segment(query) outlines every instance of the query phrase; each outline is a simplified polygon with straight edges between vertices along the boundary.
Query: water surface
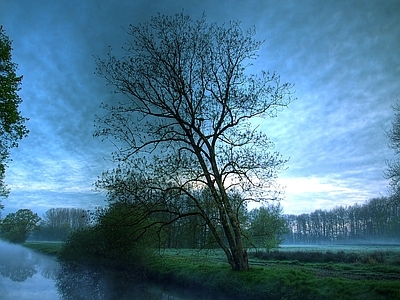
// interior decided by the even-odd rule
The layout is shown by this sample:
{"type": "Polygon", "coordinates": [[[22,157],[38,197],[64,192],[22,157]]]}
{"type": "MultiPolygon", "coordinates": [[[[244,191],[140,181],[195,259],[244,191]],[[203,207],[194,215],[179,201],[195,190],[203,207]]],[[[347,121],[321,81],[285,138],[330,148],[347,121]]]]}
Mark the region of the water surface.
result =
{"type": "MultiPolygon", "coordinates": [[[[126,273],[121,273],[117,275],[113,272],[73,265],[61,264],[53,257],[39,254],[22,246],[6,243],[0,240],[0,300],[55,300],[59,299],[66,300],[101,300],[116,299],[120,300],[127,299],[144,299],[148,300],[157,299],[179,300],[198,299],[209,299],[199,295],[197,291],[158,286],[153,284],[143,283],[126,273]]],[[[211,299],[223,299],[215,296],[211,299]]]]}
{"type": "Polygon", "coordinates": [[[36,253],[19,245],[10,244],[0,241],[0,299],[4,300],[9,299],[29,300],[33,299],[50,300],[59,299],[59,295],[55,283],[56,278],[59,272],[60,267],[58,263],[54,258],[36,253]]]}

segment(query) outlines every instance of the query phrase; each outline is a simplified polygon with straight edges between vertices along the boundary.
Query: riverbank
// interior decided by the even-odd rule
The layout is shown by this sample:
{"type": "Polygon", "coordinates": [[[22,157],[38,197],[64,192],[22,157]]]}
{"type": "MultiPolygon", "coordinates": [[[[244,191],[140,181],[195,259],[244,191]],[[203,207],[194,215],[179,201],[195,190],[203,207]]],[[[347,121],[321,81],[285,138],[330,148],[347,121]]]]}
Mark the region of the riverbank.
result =
{"type": "MultiPolygon", "coordinates": [[[[194,295],[200,293],[201,297],[208,296],[213,299],[218,295],[232,299],[389,299],[400,299],[400,266],[395,264],[391,263],[394,254],[387,252],[388,259],[380,261],[366,255],[364,260],[360,260],[353,263],[322,262],[304,262],[295,258],[286,256],[285,260],[276,260],[257,258],[250,258],[251,269],[247,272],[234,272],[225,261],[223,255],[217,251],[201,252],[189,250],[168,250],[157,255],[154,259],[143,271],[141,277],[153,282],[170,287],[177,286],[185,289],[194,295]]],[[[56,253],[61,245],[50,243],[27,243],[26,247],[47,253],[56,253]]]]}

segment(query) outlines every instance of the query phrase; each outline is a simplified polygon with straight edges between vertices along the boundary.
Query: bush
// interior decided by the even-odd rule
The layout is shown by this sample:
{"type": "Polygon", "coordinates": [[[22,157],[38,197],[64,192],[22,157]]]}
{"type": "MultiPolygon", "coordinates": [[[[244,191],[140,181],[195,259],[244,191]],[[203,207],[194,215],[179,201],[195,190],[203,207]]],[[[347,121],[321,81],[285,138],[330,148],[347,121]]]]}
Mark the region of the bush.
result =
{"type": "Polygon", "coordinates": [[[125,204],[112,205],[109,209],[99,212],[97,219],[97,224],[92,227],[78,230],[72,233],[67,239],[60,252],[59,258],[64,261],[71,261],[83,264],[96,265],[101,265],[118,269],[129,267],[136,267],[140,268],[148,263],[152,256],[154,247],[157,241],[156,229],[151,224],[149,220],[138,207],[125,204]]]}
{"type": "Polygon", "coordinates": [[[385,255],[382,251],[378,251],[370,253],[362,253],[358,254],[353,252],[349,253],[342,251],[335,252],[331,251],[322,252],[316,251],[295,251],[291,252],[287,251],[275,251],[269,252],[260,251],[256,252],[249,253],[249,257],[251,257],[266,260],[278,260],[282,261],[284,260],[291,261],[296,260],[300,262],[311,263],[360,263],[370,264],[385,263],[385,255]]]}

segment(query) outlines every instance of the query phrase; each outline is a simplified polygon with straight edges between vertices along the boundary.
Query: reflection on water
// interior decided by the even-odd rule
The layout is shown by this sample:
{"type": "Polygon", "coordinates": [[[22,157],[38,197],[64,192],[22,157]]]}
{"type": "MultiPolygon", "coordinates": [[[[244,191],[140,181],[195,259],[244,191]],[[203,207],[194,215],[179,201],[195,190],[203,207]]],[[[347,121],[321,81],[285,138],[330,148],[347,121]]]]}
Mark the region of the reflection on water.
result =
{"type": "Polygon", "coordinates": [[[59,299],[58,293],[54,281],[57,276],[59,269],[59,264],[53,258],[35,253],[30,250],[18,245],[13,245],[0,241],[0,299],[19,299],[23,300],[38,299],[59,299]]]}
{"type": "MultiPolygon", "coordinates": [[[[198,292],[179,289],[163,288],[144,282],[138,278],[125,272],[115,273],[97,269],[66,264],[62,264],[62,269],[56,281],[57,286],[62,299],[70,300],[121,299],[171,300],[204,299],[211,299],[198,296],[198,292]]],[[[214,297],[212,299],[218,299],[214,297]]]]}
{"type": "Polygon", "coordinates": [[[48,300],[60,299],[64,300],[117,299],[181,300],[192,299],[205,299],[201,297],[194,297],[195,291],[189,291],[165,289],[154,285],[150,285],[139,281],[125,272],[117,273],[64,264],[60,265],[54,258],[36,253],[21,246],[9,244],[0,240],[0,300],[29,300],[33,299],[48,300]]]}
{"type": "Polygon", "coordinates": [[[99,299],[133,299],[133,294],[135,299],[161,299],[159,295],[155,295],[152,298],[147,286],[139,283],[132,278],[129,278],[126,273],[115,274],[102,270],[92,268],[90,269],[74,265],[63,264],[62,269],[56,281],[56,284],[63,299],[70,300],[80,299],[84,300],[99,299]]]}
{"type": "Polygon", "coordinates": [[[4,259],[0,264],[0,274],[4,277],[9,277],[13,281],[24,282],[27,278],[31,278],[37,271],[34,267],[33,263],[31,259],[27,258],[22,260],[16,259],[8,260],[4,261],[4,259]]]}

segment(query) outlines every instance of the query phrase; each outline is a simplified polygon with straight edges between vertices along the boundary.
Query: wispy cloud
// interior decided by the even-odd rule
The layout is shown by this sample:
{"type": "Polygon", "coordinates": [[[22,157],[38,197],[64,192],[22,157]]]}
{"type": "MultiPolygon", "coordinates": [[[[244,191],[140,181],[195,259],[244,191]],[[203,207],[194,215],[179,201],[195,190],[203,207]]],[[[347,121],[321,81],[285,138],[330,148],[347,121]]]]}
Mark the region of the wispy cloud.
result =
{"type": "Polygon", "coordinates": [[[3,201],[7,208],[30,205],[41,208],[58,205],[91,205],[98,202],[101,197],[90,192],[93,182],[111,164],[104,160],[113,149],[110,145],[92,138],[94,116],[103,112],[98,108],[102,101],[115,101],[115,96],[100,78],[94,75],[95,68],[94,55],[106,56],[109,44],[119,54],[128,37],[122,28],[147,20],[158,12],[172,14],[182,11],[198,18],[204,11],[209,21],[224,22],[241,20],[243,29],[256,25],[258,39],[265,41],[251,71],[269,70],[278,72],[283,82],[294,82],[297,100],[276,118],[260,121],[260,129],[266,132],[275,143],[277,150],[290,159],[287,170],[281,174],[283,186],[287,184],[285,212],[308,212],[316,209],[363,201],[385,192],[387,183],[382,176],[386,159],[393,157],[393,153],[388,149],[385,131],[389,130],[393,114],[390,107],[399,98],[400,57],[397,53],[400,46],[399,4],[395,1],[309,1],[300,3],[296,0],[279,2],[250,0],[246,1],[225,0],[217,2],[209,0],[181,1],[119,1],[118,4],[91,0],[61,2],[13,0],[0,2],[0,17],[6,31],[14,42],[13,58],[19,65],[19,73],[24,75],[21,96],[24,100],[21,109],[23,115],[31,119],[27,124],[31,133],[12,153],[13,160],[5,177],[12,190],[10,197],[3,201]]]}
{"type": "Polygon", "coordinates": [[[285,188],[286,196],[282,203],[286,213],[297,214],[304,213],[308,213],[317,209],[324,209],[328,210],[338,206],[350,206],[356,203],[362,203],[371,198],[381,196],[385,191],[387,182],[385,180],[375,181],[373,186],[366,188],[363,182],[358,179],[359,177],[354,176],[349,179],[345,180],[339,177],[335,178],[335,176],[317,177],[300,177],[282,178],[278,180],[285,188]]]}

